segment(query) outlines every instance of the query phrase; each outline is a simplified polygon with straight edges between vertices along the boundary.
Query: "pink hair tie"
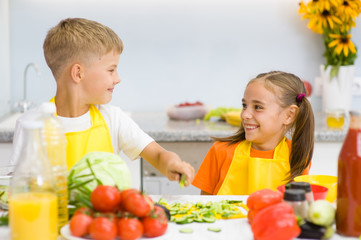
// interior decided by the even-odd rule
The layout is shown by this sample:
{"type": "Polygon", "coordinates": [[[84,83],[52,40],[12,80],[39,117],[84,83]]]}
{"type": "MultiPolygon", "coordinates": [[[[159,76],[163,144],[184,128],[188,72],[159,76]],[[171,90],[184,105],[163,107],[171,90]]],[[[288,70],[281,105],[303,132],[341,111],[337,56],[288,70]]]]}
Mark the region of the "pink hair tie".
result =
{"type": "Polygon", "coordinates": [[[296,101],[299,103],[301,103],[303,98],[305,97],[305,94],[303,93],[299,94],[298,94],[296,98],[296,101]]]}

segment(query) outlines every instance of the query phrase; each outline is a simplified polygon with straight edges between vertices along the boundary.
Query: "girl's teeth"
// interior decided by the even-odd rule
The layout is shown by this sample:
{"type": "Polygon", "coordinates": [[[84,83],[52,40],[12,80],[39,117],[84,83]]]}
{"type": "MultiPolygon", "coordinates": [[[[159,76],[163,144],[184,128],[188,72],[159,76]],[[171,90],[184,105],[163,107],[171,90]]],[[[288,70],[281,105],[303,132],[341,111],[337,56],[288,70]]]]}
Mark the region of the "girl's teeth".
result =
{"type": "Polygon", "coordinates": [[[245,126],[246,129],[251,129],[249,130],[255,129],[258,127],[256,126],[245,126]]]}

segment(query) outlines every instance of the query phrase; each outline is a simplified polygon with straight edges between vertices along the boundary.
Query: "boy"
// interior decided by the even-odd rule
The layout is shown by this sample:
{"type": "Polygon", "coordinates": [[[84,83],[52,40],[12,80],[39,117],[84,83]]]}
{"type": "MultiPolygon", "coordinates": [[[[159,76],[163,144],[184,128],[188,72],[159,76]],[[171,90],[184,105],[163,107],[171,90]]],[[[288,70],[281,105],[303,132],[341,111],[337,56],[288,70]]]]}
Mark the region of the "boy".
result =
{"type": "MultiPolygon", "coordinates": [[[[43,46],[45,59],[56,80],[57,88],[56,95],[51,101],[55,102],[57,109],[57,116],[64,125],[68,144],[67,149],[67,164],[69,169],[85,154],[92,151],[102,151],[116,153],[122,151],[131,159],[135,159],[140,156],[151,164],[170,180],[179,181],[181,174],[186,176],[186,185],[191,184],[194,174],[194,169],[190,164],[181,160],[177,154],[165,150],[138,127],[139,126],[119,108],[111,105],[104,105],[111,101],[114,88],[120,81],[117,71],[117,67],[123,47],[122,42],[115,32],[108,27],[94,21],[78,18],[69,18],[62,21],[48,32],[43,46]]],[[[20,151],[18,145],[20,130],[18,126],[15,131],[14,142],[14,157],[20,151]]]]}

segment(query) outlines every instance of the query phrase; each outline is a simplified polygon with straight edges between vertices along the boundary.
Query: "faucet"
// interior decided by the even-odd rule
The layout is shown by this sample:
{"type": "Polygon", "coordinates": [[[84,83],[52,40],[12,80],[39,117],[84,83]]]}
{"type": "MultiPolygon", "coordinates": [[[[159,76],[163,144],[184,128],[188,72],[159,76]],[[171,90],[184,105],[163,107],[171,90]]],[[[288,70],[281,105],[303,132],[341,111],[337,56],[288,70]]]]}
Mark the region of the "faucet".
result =
{"type": "Polygon", "coordinates": [[[25,69],[24,72],[24,83],[23,96],[23,100],[20,101],[16,103],[16,106],[21,109],[19,111],[23,113],[30,109],[33,104],[30,100],[27,100],[27,73],[30,67],[33,67],[35,70],[38,76],[40,76],[40,72],[38,66],[34,63],[31,63],[27,64],[25,69]]]}

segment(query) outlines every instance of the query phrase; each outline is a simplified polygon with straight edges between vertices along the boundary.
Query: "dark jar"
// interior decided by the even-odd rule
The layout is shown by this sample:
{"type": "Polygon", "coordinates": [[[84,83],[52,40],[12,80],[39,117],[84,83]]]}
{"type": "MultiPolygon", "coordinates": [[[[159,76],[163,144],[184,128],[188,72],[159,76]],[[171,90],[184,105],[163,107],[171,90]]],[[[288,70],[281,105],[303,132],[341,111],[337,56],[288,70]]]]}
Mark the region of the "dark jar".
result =
{"type": "Polygon", "coordinates": [[[337,198],[336,221],[337,233],[348,236],[353,236],[357,237],[361,235],[361,111],[350,111],[350,123],[349,128],[339,155],[338,164],[338,181],[337,198]]]}
{"type": "Polygon", "coordinates": [[[306,200],[310,206],[314,199],[313,193],[311,188],[311,184],[307,182],[291,182],[290,185],[290,189],[301,189],[305,191],[306,200]]]}

